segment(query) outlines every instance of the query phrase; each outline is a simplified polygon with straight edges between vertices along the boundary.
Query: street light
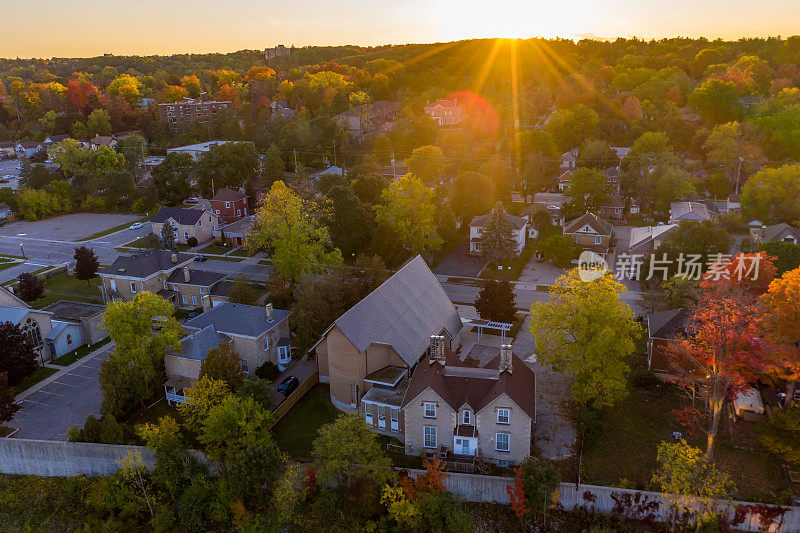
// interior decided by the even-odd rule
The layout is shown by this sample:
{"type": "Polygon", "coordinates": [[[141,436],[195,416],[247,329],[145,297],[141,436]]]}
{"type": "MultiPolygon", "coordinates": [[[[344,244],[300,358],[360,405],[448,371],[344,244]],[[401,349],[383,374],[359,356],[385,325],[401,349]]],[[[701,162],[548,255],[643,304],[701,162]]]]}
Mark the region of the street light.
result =
{"type": "Polygon", "coordinates": [[[22,257],[26,259],[28,258],[25,255],[23,245],[24,244],[20,243],[20,248],[22,257]]]}

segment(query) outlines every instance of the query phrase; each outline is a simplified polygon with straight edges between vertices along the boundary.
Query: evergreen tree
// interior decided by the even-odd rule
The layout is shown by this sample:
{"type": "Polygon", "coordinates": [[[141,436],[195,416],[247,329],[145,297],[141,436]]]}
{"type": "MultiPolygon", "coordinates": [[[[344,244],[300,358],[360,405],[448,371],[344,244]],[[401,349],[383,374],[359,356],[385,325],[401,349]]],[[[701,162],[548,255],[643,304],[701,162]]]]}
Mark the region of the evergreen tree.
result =
{"type": "Polygon", "coordinates": [[[512,323],[515,317],[515,296],[510,282],[505,280],[501,281],[490,280],[480,292],[479,296],[475,303],[475,307],[480,317],[484,319],[501,322],[512,323]]]}
{"type": "Polygon", "coordinates": [[[176,230],[174,226],[170,223],[167,220],[162,226],[160,237],[161,244],[163,249],[166,250],[176,251],[177,247],[177,243],[176,230]]]}
{"type": "Polygon", "coordinates": [[[482,236],[482,254],[485,259],[492,263],[496,264],[513,258],[516,254],[516,242],[513,237],[513,227],[510,220],[501,203],[499,201],[493,209],[484,228],[482,236]]]}
{"type": "Polygon", "coordinates": [[[76,260],[75,275],[76,278],[82,280],[86,280],[88,286],[90,279],[95,277],[99,268],[99,261],[93,249],[85,246],[80,247],[75,249],[74,259],[76,260]]]}

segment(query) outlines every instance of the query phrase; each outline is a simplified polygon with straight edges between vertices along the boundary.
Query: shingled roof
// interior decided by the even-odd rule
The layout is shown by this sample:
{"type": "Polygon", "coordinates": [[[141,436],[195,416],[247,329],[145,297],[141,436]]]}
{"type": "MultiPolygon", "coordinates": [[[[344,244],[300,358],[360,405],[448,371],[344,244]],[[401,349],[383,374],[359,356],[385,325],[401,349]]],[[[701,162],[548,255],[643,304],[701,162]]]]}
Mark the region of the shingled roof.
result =
{"type": "Polygon", "coordinates": [[[477,413],[505,392],[528,416],[535,419],[535,373],[518,357],[512,354],[512,372],[499,372],[500,354],[497,348],[497,355],[481,367],[470,366],[446,348],[446,366],[431,362],[428,357],[423,358],[415,368],[402,404],[403,408],[430,387],[455,411],[467,404],[477,413]]]}
{"type": "Polygon", "coordinates": [[[578,218],[570,221],[569,221],[564,225],[563,232],[565,234],[573,234],[586,225],[590,226],[594,231],[600,235],[611,235],[613,232],[613,225],[609,222],[592,213],[588,212],[578,218]]]}
{"type": "MultiPolygon", "coordinates": [[[[506,218],[508,219],[513,228],[518,230],[523,228],[528,222],[526,218],[505,213],[506,218]]],[[[468,226],[473,227],[485,227],[490,220],[491,214],[475,216],[468,226]]]]}
{"type": "Polygon", "coordinates": [[[185,323],[185,327],[189,329],[201,329],[213,324],[215,330],[220,333],[253,337],[258,337],[271,329],[290,315],[289,311],[274,308],[273,315],[273,320],[269,321],[264,307],[225,302],[206,311],[185,323]]]}
{"type": "Polygon", "coordinates": [[[205,211],[201,209],[164,208],[161,208],[157,214],[152,218],[151,222],[156,223],[164,223],[170,218],[176,221],[180,225],[194,226],[203,215],[205,211]]]}
{"type": "Polygon", "coordinates": [[[101,269],[99,273],[109,276],[120,276],[142,278],[146,278],[160,271],[166,271],[175,268],[188,261],[193,259],[194,255],[183,253],[176,253],[177,259],[176,263],[172,261],[172,252],[168,250],[150,250],[148,251],[128,256],[120,256],[108,267],[101,269]]]}
{"type": "Polygon", "coordinates": [[[226,188],[222,188],[215,194],[211,201],[224,201],[233,202],[238,201],[247,197],[244,193],[230,189],[226,188]]]}
{"type": "Polygon", "coordinates": [[[647,316],[648,326],[648,334],[650,338],[663,339],[670,339],[683,330],[683,329],[689,322],[691,318],[689,311],[684,308],[678,308],[664,311],[651,313],[647,316]]]}
{"type": "Polygon", "coordinates": [[[334,323],[359,352],[363,352],[372,344],[390,345],[409,366],[415,364],[426,350],[431,335],[445,331],[451,338],[457,336],[462,327],[461,319],[456,309],[421,256],[416,256],[381,285],[337,319],[334,323]]]}

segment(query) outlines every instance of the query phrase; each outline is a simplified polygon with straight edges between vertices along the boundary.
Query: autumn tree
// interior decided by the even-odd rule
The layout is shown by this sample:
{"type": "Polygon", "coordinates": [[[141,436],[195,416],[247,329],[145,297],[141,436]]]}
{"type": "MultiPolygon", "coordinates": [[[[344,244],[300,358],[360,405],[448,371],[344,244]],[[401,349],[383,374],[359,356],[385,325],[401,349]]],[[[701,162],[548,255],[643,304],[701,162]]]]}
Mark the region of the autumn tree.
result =
{"type": "Polygon", "coordinates": [[[411,156],[405,162],[410,172],[424,183],[427,184],[438,182],[444,167],[445,160],[441,149],[435,146],[422,146],[413,150],[411,156]]]}
{"type": "Polygon", "coordinates": [[[396,235],[398,242],[403,249],[412,254],[424,254],[436,251],[440,248],[443,242],[437,231],[436,220],[436,206],[434,202],[434,193],[424,185],[418,178],[411,174],[404,177],[388,186],[381,194],[381,203],[374,206],[377,223],[385,225],[396,235]]]}
{"type": "Polygon", "coordinates": [[[37,355],[25,334],[19,326],[11,322],[1,322],[0,327],[0,373],[6,376],[8,384],[17,385],[21,380],[35,372],[37,368],[37,355]]]}
{"type": "Polygon", "coordinates": [[[245,276],[243,273],[239,273],[234,277],[234,281],[231,285],[228,295],[228,302],[237,303],[247,305],[256,305],[259,298],[259,293],[256,289],[245,276]]]}
{"type": "Polygon", "coordinates": [[[178,409],[186,423],[186,427],[195,433],[199,432],[204,421],[212,409],[220,404],[232,394],[226,381],[205,375],[201,377],[189,387],[184,390],[185,401],[178,404],[178,409]]]}
{"type": "Polygon", "coordinates": [[[800,165],[791,165],[787,164],[777,168],[764,168],[748,179],[742,189],[741,203],[743,209],[748,215],[765,223],[776,223],[780,222],[793,223],[800,220],[800,165]]]}
{"type": "Polygon", "coordinates": [[[711,461],[725,400],[755,381],[758,373],[765,371],[770,365],[770,350],[760,331],[761,313],[758,303],[758,296],[774,276],[774,269],[769,260],[757,254],[740,254],[732,260],[717,262],[706,272],[697,305],[692,311],[690,321],[693,328],[682,338],[675,338],[665,350],[677,379],[676,383],[694,397],[699,396],[708,406],[706,458],[711,461]],[[753,268],[757,261],[760,269],[753,268]]]}
{"type": "Polygon", "coordinates": [[[251,398],[241,398],[234,396],[228,396],[217,405],[211,408],[202,423],[202,428],[198,437],[210,457],[221,462],[224,471],[229,465],[242,451],[260,443],[274,448],[275,444],[268,430],[274,421],[274,415],[251,398]]]}
{"type": "Polygon", "coordinates": [[[551,365],[556,371],[568,373],[576,377],[571,390],[577,403],[598,408],[612,405],[626,396],[626,376],[629,370],[627,359],[635,351],[635,339],[641,332],[641,327],[636,323],[631,308],[619,298],[626,290],[622,284],[615,281],[608,274],[589,282],[581,280],[579,269],[575,268],[557,280],[551,288],[551,300],[544,302],[535,302],[531,309],[530,329],[536,340],[535,352],[543,363],[551,365]]]}
{"type": "Polygon", "coordinates": [[[75,269],[75,278],[86,281],[88,286],[90,280],[95,277],[100,266],[98,258],[93,249],[85,246],[75,248],[74,258],[76,262],[75,269]]]}
{"type": "Polygon", "coordinates": [[[515,469],[515,483],[521,487],[525,502],[524,507],[519,505],[515,511],[519,511],[517,516],[531,517],[538,521],[543,519],[551,505],[554,494],[558,488],[561,478],[558,470],[548,461],[532,458],[528,458],[520,466],[515,469]]]}
{"type": "Polygon", "coordinates": [[[714,78],[709,78],[703,82],[701,86],[693,90],[688,97],[688,105],[710,123],[721,123],[733,121],[737,118],[738,112],[736,101],[738,94],[736,86],[733,82],[714,78]]]}
{"type": "Polygon", "coordinates": [[[231,342],[222,341],[219,345],[211,349],[201,363],[199,377],[207,376],[212,379],[224,381],[232,391],[236,391],[242,383],[245,377],[240,360],[240,354],[236,352],[231,342]]]}
{"type": "Polygon", "coordinates": [[[44,294],[45,284],[44,280],[35,274],[28,272],[24,272],[17,277],[18,281],[18,296],[26,302],[30,302],[42,297],[44,294]]]}
{"type": "Polygon", "coordinates": [[[506,280],[498,281],[489,279],[481,290],[475,304],[476,310],[481,318],[493,321],[511,323],[513,322],[516,314],[515,299],[513,288],[510,282],[506,280]]]}
{"type": "Polygon", "coordinates": [[[253,222],[251,231],[246,240],[245,246],[249,251],[270,250],[273,264],[282,276],[297,281],[304,272],[321,272],[328,266],[342,264],[341,252],[332,246],[329,231],[323,220],[326,215],[325,207],[314,200],[301,198],[279,180],[275,182],[262,200],[253,222]]]}
{"type": "Polygon", "coordinates": [[[776,347],[777,356],[768,370],[788,382],[788,388],[785,402],[788,406],[793,400],[797,381],[800,380],[800,308],[800,267],[784,274],[771,282],[765,294],[761,298],[761,307],[764,313],[764,326],[767,334],[776,347]]]}
{"type": "Polygon", "coordinates": [[[474,171],[467,171],[457,175],[450,187],[449,198],[455,214],[459,218],[465,223],[469,223],[473,217],[488,213],[494,205],[494,184],[488,176],[474,171]]]}

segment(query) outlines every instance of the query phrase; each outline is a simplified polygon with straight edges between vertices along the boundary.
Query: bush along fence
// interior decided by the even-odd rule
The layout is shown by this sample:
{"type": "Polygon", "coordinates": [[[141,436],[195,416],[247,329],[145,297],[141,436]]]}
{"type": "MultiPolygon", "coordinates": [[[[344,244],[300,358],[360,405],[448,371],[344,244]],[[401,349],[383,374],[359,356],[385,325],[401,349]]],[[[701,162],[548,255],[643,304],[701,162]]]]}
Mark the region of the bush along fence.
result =
{"type": "MultiPolygon", "coordinates": [[[[592,485],[560,483],[557,496],[560,506],[569,511],[582,511],[617,516],[627,519],[645,522],[690,523],[695,513],[676,511],[676,497],[668,497],[661,493],[592,485]]],[[[714,500],[709,503],[719,517],[734,529],[740,531],[788,533],[800,531],[800,507],[790,507],[735,501],[714,500]]],[[[464,500],[472,502],[492,502],[504,504],[510,503],[507,487],[513,486],[515,479],[502,477],[457,473],[448,473],[445,484],[448,491],[464,500]]],[[[702,505],[698,502],[693,503],[691,498],[681,497],[679,507],[683,509],[697,509],[702,505]]],[[[408,470],[411,477],[426,473],[422,470],[408,470]]]]}
{"type": "MultiPolygon", "coordinates": [[[[0,443],[0,473],[45,476],[109,475],[118,469],[121,460],[134,453],[148,469],[154,466],[153,451],[141,446],[133,446],[1,438],[0,443]]],[[[675,513],[675,498],[659,493],[601,486],[560,483],[557,495],[558,504],[568,511],[580,511],[618,516],[627,519],[645,522],[688,522],[693,513],[675,513]]],[[[800,531],[800,507],[789,507],[734,501],[715,500],[708,503],[727,524],[739,531],[763,531],[783,533],[800,531]]],[[[465,501],[509,504],[508,487],[514,486],[513,478],[457,473],[448,473],[445,483],[448,491],[465,501]]],[[[682,497],[681,506],[690,509],[697,509],[701,504],[691,504],[691,498],[682,497]]],[[[199,461],[209,463],[201,452],[189,451],[199,461]]],[[[408,470],[408,475],[414,478],[426,472],[422,470],[408,470]]]]}

